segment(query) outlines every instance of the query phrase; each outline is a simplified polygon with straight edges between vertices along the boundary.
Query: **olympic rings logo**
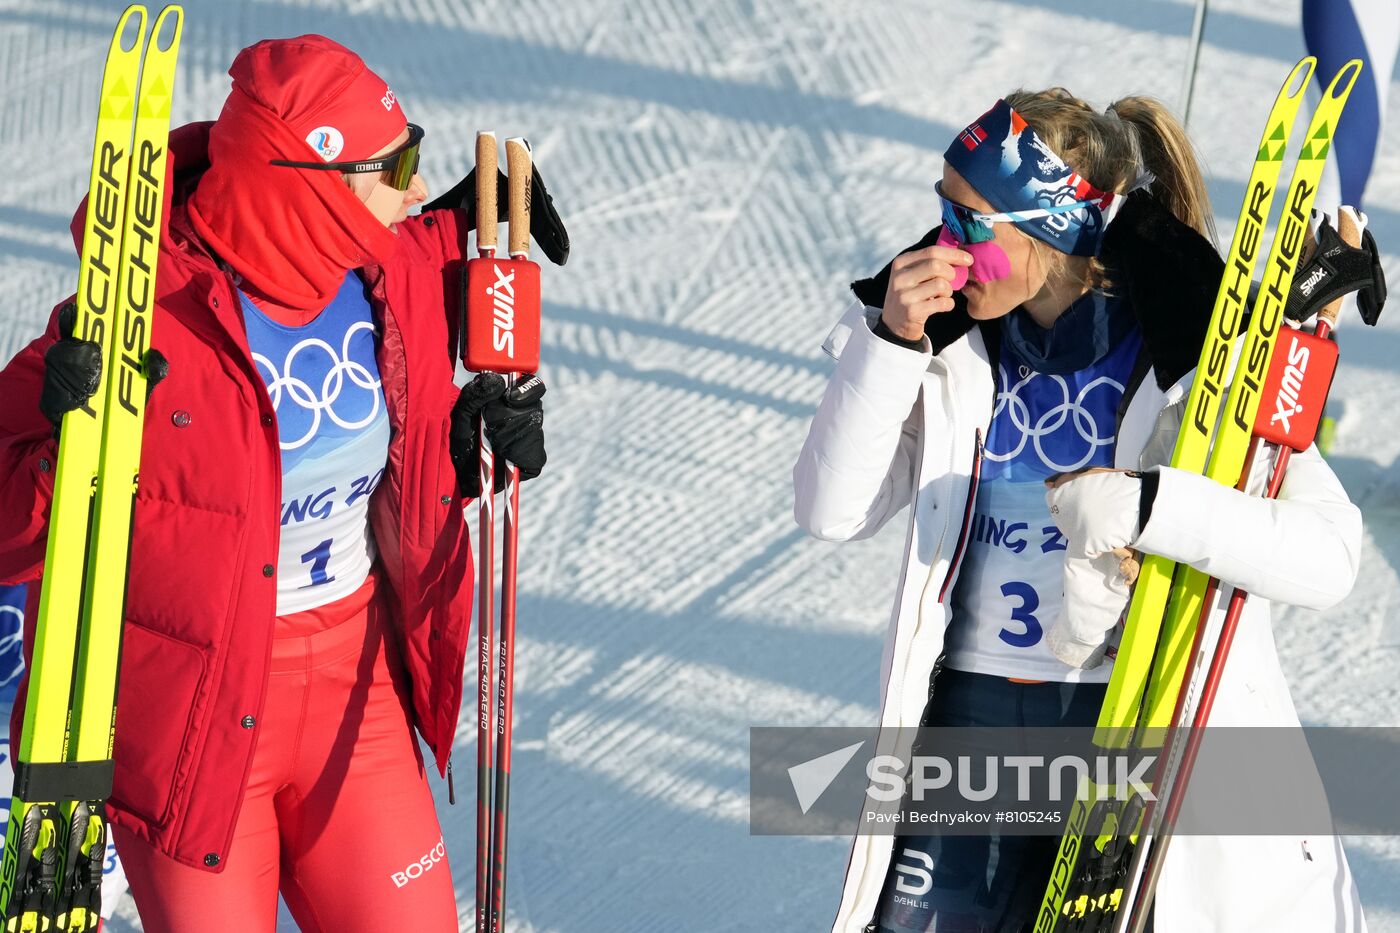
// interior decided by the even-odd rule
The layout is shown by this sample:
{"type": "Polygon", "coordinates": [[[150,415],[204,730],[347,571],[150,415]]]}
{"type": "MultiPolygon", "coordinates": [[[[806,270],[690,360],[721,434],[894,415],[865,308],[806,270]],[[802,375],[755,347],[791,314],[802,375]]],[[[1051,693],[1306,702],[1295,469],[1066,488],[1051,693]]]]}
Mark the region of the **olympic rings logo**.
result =
{"type": "Polygon", "coordinates": [[[1013,448],[1004,452],[991,451],[990,442],[984,452],[985,458],[997,462],[1011,461],[1023,452],[1029,442],[1045,467],[1055,472],[1068,472],[1088,466],[1099,449],[1114,442],[1114,433],[1101,437],[1099,423],[1085,403],[1087,396],[1101,386],[1111,387],[1116,393],[1108,409],[1111,413],[1125,390],[1124,385],[1107,376],[1101,376],[1084,385],[1072,399],[1069,384],[1061,375],[1036,373],[1022,366],[1019,381],[1007,388],[1009,376],[1004,368],[999,371],[1001,389],[998,393],[993,420],[1005,411],[1019,436],[1013,448]],[[1051,382],[1060,389],[1060,401],[1050,407],[1032,424],[1029,407],[1019,393],[1038,376],[1043,380],[1036,387],[1046,386],[1051,382]],[[1071,462],[1059,462],[1072,455],[1082,442],[1084,452],[1071,462]]]}
{"type": "Polygon", "coordinates": [[[354,335],[363,330],[373,332],[373,325],[365,320],[352,325],[345,333],[339,355],[324,339],[308,338],[297,343],[288,352],[280,372],[267,357],[253,352],[253,360],[268,371],[267,389],[275,411],[279,410],[284,396],[299,408],[311,413],[310,425],[301,436],[293,440],[281,439],[280,446],[283,451],[300,448],[317,435],[323,414],[339,427],[346,430],[356,430],[370,425],[379,413],[381,398],[381,381],[375,378],[366,366],[350,358],[350,344],[354,335]],[[320,349],[330,359],[330,367],[321,381],[319,396],[311,384],[293,375],[292,370],[297,357],[312,348],[320,349]],[[335,406],[348,380],[352,385],[370,392],[371,406],[367,414],[357,420],[347,420],[336,413],[335,406]]]}
{"type": "Polygon", "coordinates": [[[23,617],[22,609],[12,606],[0,605],[0,617],[12,617],[13,621],[7,618],[0,625],[0,629],[6,629],[13,626],[12,630],[0,635],[0,658],[10,654],[14,655],[13,667],[8,670],[0,670],[0,686],[7,686],[21,676],[24,670],[24,664],[22,651],[23,617]]]}

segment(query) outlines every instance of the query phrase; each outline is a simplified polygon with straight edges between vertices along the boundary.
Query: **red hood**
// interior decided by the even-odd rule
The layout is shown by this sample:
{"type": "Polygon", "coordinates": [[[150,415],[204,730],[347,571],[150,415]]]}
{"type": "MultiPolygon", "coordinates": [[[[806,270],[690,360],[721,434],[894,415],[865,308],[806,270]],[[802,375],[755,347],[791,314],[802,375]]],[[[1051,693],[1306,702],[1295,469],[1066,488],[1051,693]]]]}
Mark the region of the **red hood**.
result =
{"type": "MultiPolygon", "coordinates": [[[[166,165],[165,203],[162,218],[162,239],[166,240],[173,211],[183,214],[183,203],[194,185],[184,186],[177,192],[174,178],[178,172],[195,179],[209,165],[208,152],[209,137],[212,120],[185,124],[172,130],[169,135],[169,156],[166,165]]],[[[85,194],[73,215],[70,227],[76,250],[81,256],[88,199],[85,194]]]]}
{"type": "Polygon", "coordinates": [[[278,166],[276,160],[305,159],[308,146],[276,113],[244,91],[236,81],[208,137],[209,165],[188,201],[188,221],[203,242],[242,278],[243,290],[293,314],[314,316],[327,306],[339,290],[348,270],[383,264],[397,251],[398,237],[369,210],[338,172],[278,166]]]}

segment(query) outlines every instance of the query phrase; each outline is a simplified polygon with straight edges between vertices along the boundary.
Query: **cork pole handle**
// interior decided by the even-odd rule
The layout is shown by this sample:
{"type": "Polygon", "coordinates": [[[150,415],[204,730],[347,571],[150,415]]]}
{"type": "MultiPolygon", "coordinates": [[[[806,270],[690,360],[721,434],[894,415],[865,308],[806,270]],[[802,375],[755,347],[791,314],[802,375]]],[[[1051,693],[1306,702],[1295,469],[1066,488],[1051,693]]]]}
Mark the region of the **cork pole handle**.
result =
{"type": "Polygon", "coordinates": [[[498,197],[497,193],[498,163],[497,141],[494,132],[482,131],[477,133],[476,148],[476,204],[477,208],[476,229],[478,251],[483,256],[494,256],[498,241],[498,197]]]}
{"type": "Polygon", "coordinates": [[[529,143],[524,137],[513,137],[506,140],[506,149],[508,180],[508,224],[509,251],[512,258],[526,258],[529,252],[532,175],[532,157],[529,143]]]}

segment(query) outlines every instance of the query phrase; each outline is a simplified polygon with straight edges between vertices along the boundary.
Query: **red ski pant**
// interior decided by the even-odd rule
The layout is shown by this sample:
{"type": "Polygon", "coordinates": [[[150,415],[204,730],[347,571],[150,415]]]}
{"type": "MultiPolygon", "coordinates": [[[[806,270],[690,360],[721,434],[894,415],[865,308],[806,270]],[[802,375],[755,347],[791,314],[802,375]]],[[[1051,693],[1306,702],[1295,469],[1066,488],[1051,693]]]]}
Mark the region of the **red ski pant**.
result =
{"type": "Polygon", "coordinates": [[[396,653],[383,636],[386,622],[371,579],[359,592],[336,604],[337,613],[317,611],[279,619],[267,695],[248,783],[231,847],[218,874],[179,864],[127,832],[114,827],[115,840],[146,933],[274,933],[279,890],[301,930],[307,933],[354,933],[410,927],[423,933],[455,933],[459,928],[452,876],[416,739],[411,730],[396,653]]]}

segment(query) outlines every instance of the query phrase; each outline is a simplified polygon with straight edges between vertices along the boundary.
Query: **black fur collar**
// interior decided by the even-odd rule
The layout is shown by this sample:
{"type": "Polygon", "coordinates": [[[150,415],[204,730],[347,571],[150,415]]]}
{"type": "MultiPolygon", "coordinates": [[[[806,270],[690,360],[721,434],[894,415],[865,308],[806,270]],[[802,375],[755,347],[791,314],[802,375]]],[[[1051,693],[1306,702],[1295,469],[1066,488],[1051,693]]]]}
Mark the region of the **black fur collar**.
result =
{"type": "MultiPolygon", "coordinates": [[[[1126,294],[1142,330],[1145,351],[1153,366],[1158,387],[1165,390],[1196,366],[1225,264],[1213,246],[1200,234],[1177,219],[1168,209],[1144,190],[1131,194],[1107,231],[1101,255],[1114,290],[1126,294]]],[[[924,330],[937,353],[968,332],[976,322],[968,315],[965,300],[957,293],[953,311],[929,317],[924,330]]],[[[868,307],[882,307],[891,267],[887,264],[877,275],[851,283],[852,291],[868,307]]],[[[942,228],[936,228],[903,252],[925,248],[935,243],[942,228]]]]}

